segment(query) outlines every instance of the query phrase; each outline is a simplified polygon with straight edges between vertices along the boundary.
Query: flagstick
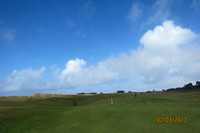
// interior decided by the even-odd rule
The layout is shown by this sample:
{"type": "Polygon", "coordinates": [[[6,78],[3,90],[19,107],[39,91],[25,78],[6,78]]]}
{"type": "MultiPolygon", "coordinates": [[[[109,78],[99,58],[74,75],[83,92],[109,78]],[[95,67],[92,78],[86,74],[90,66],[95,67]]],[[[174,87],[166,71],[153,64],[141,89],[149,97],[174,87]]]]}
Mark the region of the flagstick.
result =
{"type": "Polygon", "coordinates": [[[113,96],[111,99],[111,104],[113,104],[113,96]]]}

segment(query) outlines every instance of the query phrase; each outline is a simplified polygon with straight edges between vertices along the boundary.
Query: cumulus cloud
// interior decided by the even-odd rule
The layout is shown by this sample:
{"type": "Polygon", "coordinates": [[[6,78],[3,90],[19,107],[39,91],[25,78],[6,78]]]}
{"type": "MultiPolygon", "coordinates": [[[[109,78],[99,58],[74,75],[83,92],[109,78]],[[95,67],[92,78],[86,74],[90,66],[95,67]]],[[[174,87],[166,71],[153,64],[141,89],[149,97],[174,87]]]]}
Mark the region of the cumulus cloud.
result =
{"type": "Polygon", "coordinates": [[[147,31],[142,37],[139,42],[143,45],[143,49],[135,53],[139,58],[139,62],[141,62],[140,69],[142,76],[142,81],[145,83],[153,83],[160,84],[160,88],[163,85],[167,85],[172,87],[179,83],[179,85],[184,82],[188,82],[200,79],[199,72],[197,66],[199,66],[200,57],[198,53],[200,52],[200,46],[196,44],[198,40],[199,35],[193,32],[189,29],[183,28],[179,26],[174,25],[173,21],[165,21],[161,26],[157,26],[152,30],[147,31]],[[191,67],[195,67],[194,72],[190,71],[191,67]]]}
{"type": "Polygon", "coordinates": [[[27,89],[42,89],[44,87],[43,80],[43,74],[45,70],[45,67],[43,67],[38,70],[34,70],[30,68],[19,71],[14,70],[11,74],[4,78],[0,79],[1,85],[1,91],[5,91],[8,92],[13,91],[17,91],[27,89]]]}
{"type": "Polygon", "coordinates": [[[189,29],[180,27],[175,25],[174,22],[169,20],[170,21],[164,21],[162,25],[156,26],[153,30],[149,30],[141,37],[140,42],[140,47],[136,50],[132,50],[131,54],[122,54],[117,57],[111,57],[105,60],[100,62],[95,66],[87,66],[87,62],[82,59],[78,59],[67,61],[66,67],[61,73],[59,78],[60,80],[60,85],[75,87],[80,85],[97,84],[102,84],[112,82],[116,80],[129,78],[139,72],[139,76],[137,78],[141,79],[138,87],[155,87],[159,88],[164,87],[175,87],[178,85],[182,85],[187,82],[194,81],[200,79],[200,72],[198,68],[200,65],[200,55],[197,53],[200,53],[200,49],[197,38],[198,40],[199,35],[193,32],[189,29]]]}
{"type": "Polygon", "coordinates": [[[167,21],[163,22],[162,26],[156,26],[152,32],[152,30],[148,30],[142,37],[140,40],[140,43],[145,45],[145,48],[154,48],[167,47],[174,48],[178,46],[179,45],[187,44],[191,42],[190,41],[195,39],[196,37],[197,39],[197,35],[189,29],[183,28],[179,26],[175,26],[173,23],[173,21],[167,21]]]}
{"type": "Polygon", "coordinates": [[[79,59],[71,60],[67,62],[66,67],[61,73],[59,78],[60,80],[60,84],[63,86],[67,86],[74,87],[79,85],[92,84],[98,84],[110,82],[114,80],[118,79],[127,75],[129,75],[129,71],[135,71],[129,68],[128,67],[125,71],[124,69],[123,62],[127,64],[129,57],[126,55],[121,55],[120,57],[116,58],[110,58],[104,61],[100,62],[99,62],[97,66],[92,66],[86,67],[86,63],[83,59],[79,59]]]}

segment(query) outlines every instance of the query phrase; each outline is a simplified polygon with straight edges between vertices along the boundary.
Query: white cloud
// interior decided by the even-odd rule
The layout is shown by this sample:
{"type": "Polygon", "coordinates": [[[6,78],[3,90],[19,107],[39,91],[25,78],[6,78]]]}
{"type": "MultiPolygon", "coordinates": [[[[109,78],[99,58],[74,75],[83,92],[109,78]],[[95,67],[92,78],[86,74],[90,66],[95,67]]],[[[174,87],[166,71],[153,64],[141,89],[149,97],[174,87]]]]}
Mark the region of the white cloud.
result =
{"type": "Polygon", "coordinates": [[[38,70],[34,70],[30,68],[19,71],[14,70],[11,74],[4,78],[0,80],[1,84],[1,89],[4,91],[16,91],[28,89],[42,89],[44,87],[43,84],[42,79],[43,81],[43,74],[45,70],[45,67],[43,67],[38,70]]]}
{"type": "Polygon", "coordinates": [[[152,30],[147,31],[142,37],[140,41],[143,47],[140,51],[135,51],[135,53],[138,57],[138,63],[141,65],[139,70],[141,73],[143,83],[150,83],[157,84],[159,87],[164,86],[170,86],[175,87],[177,83],[182,84],[192,81],[200,79],[199,72],[198,68],[200,60],[200,54],[199,56],[200,49],[199,45],[196,45],[195,42],[198,38],[200,36],[196,34],[189,29],[183,28],[179,26],[175,26],[172,21],[165,21],[161,26],[157,26],[152,30]],[[192,68],[196,68],[195,72],[189,71],[192,68]]]}
{"type": "Polygon", "coordinates": [[[147,31],[140,39],[141,46],[137,50],[133,50],[130,55],[122,54],[117,57],[111,57],[103,61],[99,62],[97,66],[86,66],[86,62],[82,59],[78,59],[68,61],[65,69],[61,72],[60,77],[60,84],[65,86],[76,87],[80,85],[97,84],[102,84],[112,82],[119,79],[125,79],[135,75],[135,73],[139,73],[140,82],[138,87],[146,87],[151,88],[155,87],[159,88],[168,87],[175,87],[179,85],[182,85],[188,82],[198,80],[200,79],[200,72],[198,68],[200,64],[200,46],[196,44],[197,38],[200,36],[193,32],[189,29],[183,28],[179,26],[174,25],[173,21],[166,21],[161,25],[156,27],[152,30],[147,31]]]}
{"type": "Polygon", "coordinates": [[[51,71],[54,77],[57,78],[59,77],[61,69],[56,66],[58,65],[53,65],[48,68],[51,70],[51,71]]]}
{"type": "Polygon", "coordinates": [[[165,47],[172,48],[172,49],[177,46],[180,45],[191,43],[189,42],[197,37],[197,35],[189,29],[183,28],[179,26],[175,26],[172,21],[165,21],[162,26],[156,26],[153,31],[151,30],[147,31],[143,36],[140,41],[140,43],[145,45],[145,48],[156,48],[165,47]]]}
{"type": "Polygon", "coordinates": [[[128,71],[129,72],[133,70],[123,70],[123,62],[127,63],[129,59],[128,60],[128,56],[124,55],[119,56],[121,57],[115,58],[110,58],[104,61],[100,62],[99,62],[97,66],[92,66],[86,67],[86,62],[82,59],[78,59],[68,61],[66,65],[66,68],[61,72],[60,77],[60,85],[63,86],[67,86],[74,87],[79,85],[92,84],[98,84],[110,82],[119,78],[121,78],[125,76],[125,75],[129,75],[128,71]],[[121,62],[119,62],[121,58],[122,59],[121,62]]]}

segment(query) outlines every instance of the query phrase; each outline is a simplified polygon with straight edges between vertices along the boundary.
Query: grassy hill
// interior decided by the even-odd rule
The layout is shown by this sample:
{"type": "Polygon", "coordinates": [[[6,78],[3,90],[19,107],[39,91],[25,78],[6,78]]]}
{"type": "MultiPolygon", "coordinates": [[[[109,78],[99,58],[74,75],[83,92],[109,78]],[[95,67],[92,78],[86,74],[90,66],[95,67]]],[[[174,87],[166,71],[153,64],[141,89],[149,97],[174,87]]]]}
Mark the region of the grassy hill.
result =
{"type": "Polygon", "coordinates": [[[161,132],[165,133],[172,132],[178,132],[185,133],[189,132],[196,133],[200,133],[200,91],[193,92],[162,92],[146,93],[140,94],[139,92],[136,99],[133,94],[121,94],[93,95],[89,96],[79,95],[35,95],[27,97],[0,97],[0,133],[71,133],[75,132],[88,133],[127,133],[140,132],[138,133],[147,132],[161,132]],[[157,117],[187,117],[187,122],[160,123],[157,122],[157,117]],[[114,104],[110,105],[110,100],[111,96],[114,96],[114,104]],[[73,106],[73,101],[77,101],[78,106],[73,106]]]}

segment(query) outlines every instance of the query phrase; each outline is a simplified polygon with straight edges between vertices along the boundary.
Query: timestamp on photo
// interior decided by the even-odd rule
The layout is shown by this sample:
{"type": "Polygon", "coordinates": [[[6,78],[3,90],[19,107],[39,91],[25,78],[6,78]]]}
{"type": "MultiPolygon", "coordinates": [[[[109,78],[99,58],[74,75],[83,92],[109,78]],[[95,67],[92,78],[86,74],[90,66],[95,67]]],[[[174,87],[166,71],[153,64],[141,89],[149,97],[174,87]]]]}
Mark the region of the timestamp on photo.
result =
{"type": "Polygon", "coordinates": [[[157,117],[156,119],[157,123],[187,123],[187,117],[157,117]]]}

